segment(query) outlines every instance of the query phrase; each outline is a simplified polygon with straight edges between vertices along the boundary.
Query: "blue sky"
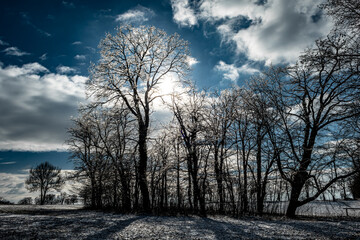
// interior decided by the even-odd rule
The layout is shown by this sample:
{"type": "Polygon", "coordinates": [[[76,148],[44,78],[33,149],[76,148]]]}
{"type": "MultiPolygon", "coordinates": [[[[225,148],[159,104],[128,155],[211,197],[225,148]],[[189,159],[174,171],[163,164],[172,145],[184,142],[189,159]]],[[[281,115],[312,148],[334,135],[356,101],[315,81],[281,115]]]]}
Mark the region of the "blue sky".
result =
{"type": "Polygon", "coordinates": [[[19,174],[40,162],[47,160],[64,169],[72,169],[72,164],[68,162],[65,143],[66,130],[71,124],[70,117],[76,116],[78,104],[85,101],[84,84],[88,76],[89,62],[96,62],[99,58],[97,45],[107,32],[114,33],[116,27],[122,24],[143,25],[151,25],[163,29],[169,34],[177,32],[183,39],[189,41],[192,60],[192,78],[199,88],[207,88],[220,89],[243,84],[251,75],[260,71],[267,65],[285,64],[294,63],[301,52],[312,45],[317,38],[325,36],[332,27],[332,22],[326,18],[317,6],[323,0],[209,0],[109,1],[77,1],[73,0],[31,1],[15,1],[5,0],[0,3],[0,167],[0,196],[1,194],[1,174],[19,174]]]}

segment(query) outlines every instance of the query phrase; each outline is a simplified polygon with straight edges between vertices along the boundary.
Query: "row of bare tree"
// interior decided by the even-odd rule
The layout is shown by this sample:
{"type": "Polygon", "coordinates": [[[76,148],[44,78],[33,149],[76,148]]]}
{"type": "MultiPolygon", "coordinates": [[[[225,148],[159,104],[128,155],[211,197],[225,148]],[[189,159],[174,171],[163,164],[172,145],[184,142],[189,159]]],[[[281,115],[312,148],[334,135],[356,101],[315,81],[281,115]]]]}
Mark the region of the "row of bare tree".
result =
{"type": "MultiPolygon", "coordinates": [[[[101,58],[98,64],[92,66],[90,79],[88,83],[89,104],[81,107],[79,117],[74,120],[74,127],[70,129],[68,143],[78,170],[78,179],[84,183],[82,194],[87,204],[95,208],[110,207],[125,211],[148,211],[186,210],[204,215],[210,210],[222,213],[242,214],[251,211],[263,213],[265,204],[270,201],[289,201],[286,215],[293,218],[298,207],[330,193],[337,194],[333,187],[359,172],[360,56],[359,34],[354,29],[360,28],[356,24],[347,28],[335,29],[324,39],[316,41],[315,47],[307,50],[295,65],[284,67],[270,67],[260,74],[254,75],[245,86],[216,92],[199,91],[190,84],[182,87],[182,92],[173,93],[170,99],[161,88],[163,81],[170,81],[169,75],[185,84],[186,75],[190,69],[187,43],[174,34],[169,36],[164,32],[153,27],[120,27],[114,35],[109,34],[100,42],[101,58]],[[172,117],[171,122],[163,126],[151,120],[154,107],[159,107],[159,99],[172,117]]],[[[323,7],[330,12],[340,4],[329,1],[323,7]]],[[[357,3],[349,0],[344,2],[357,3]]]]}

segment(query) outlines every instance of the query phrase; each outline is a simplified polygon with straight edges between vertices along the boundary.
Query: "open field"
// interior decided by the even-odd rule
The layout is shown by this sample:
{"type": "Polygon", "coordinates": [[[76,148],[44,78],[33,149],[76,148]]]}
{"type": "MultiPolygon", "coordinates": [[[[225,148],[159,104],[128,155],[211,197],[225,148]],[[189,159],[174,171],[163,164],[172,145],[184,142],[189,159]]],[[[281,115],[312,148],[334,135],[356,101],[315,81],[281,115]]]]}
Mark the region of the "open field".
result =
{"type": "MultiPolygon", "coordinates": [[[[335,202],[331,201],[314,201],[304,205],[298,208],[296,212],[297,216],[320,217],[343,217],[347,216],[345,208],[360,208],[360,200],[339,200],[335,202]]],[[[289,202],[269,202],[265,204],[265,211],[269,213],[285,214],[289,202]]],[[[360,217],[360,210],[348,210],[348,216],[353,217],[360,217]]]]}
{"type": "Polygon", "coordinates": [[[239,219],[220,216],[212,216],[208,218],[192,217],[169,217],[126,215],[83,210],[76,206],[0,206],[0,239],[184,239],[301,239],[360,239],[360,219],[316,220],[305,219],[299,220],[292,220],[280,217],[270,219],[266,218],[251,217],[239,219]]]}

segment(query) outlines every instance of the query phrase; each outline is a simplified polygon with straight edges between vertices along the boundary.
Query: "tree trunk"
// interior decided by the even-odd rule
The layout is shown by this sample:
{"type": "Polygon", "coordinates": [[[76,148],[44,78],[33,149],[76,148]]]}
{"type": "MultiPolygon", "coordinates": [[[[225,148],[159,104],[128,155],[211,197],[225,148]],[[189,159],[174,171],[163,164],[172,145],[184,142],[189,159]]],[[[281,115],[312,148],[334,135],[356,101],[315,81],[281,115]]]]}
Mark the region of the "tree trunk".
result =
{"type": "Polygon", "coordinates": [[[140,156],[138,169],[139,177],[139,185],[142,196],[143,204],[143,211],[148,212],[150,211],[150,201],[148,188],[147,183],[147,176],[146,172],[147,168],[147,147],[146,145],[147,131],[146,127],[142,126],[139,126],[139,144],[138,142],[139,156],[140,156]]]}
{"type": "Polygon", "coordinates": [[[96,204],[96,194],[95,179],[91,178],[91,208],[95,208],[96,204]]]}
{"type": "Polygon", "coordinates": [[[122,200],[121,198],[122,204],[122,208],[124,212],[128,212],[131,208],[130,188],[125,178],[125,176],[124,175],[121,179],[122,189],[122,200]]]}
{"type": "Polygon", "coordinates": [[[246,143],[242,143],[244,147],[243,148],[243,179],[244,183],[243,185],[242,202],[242,209],[244,213],[248,212],[248,199],[247,194],[248,196],[247,190],[248,186],[247,182],[248,178],[247,173],[248,164],[247,163],[247,158],[245,152],[245,148],[244,144],[246,143]]]}
{"type": "Polygon", "coordinates": [[[219,200],[219,214],[223,214],[224,212],[224,200],[223,193],[222,176],[222,170],[220,165],[219,167],[219,161],[218,157],[219,153],[218,148],[219,147],[215,146],[214,157],[215,165],[214,163],[215,171],[215,175],[217,183],[217,188],[219,200]]]}
{"type": "Polygon", "coordinates": [[[262,157],[261,159],[262,144],[261,127],[259,126],[257,130],[257,152],[256,156],[257,170],[257,178],[256,180],[257,184],[256,188],[257,194],[257,213],[261,215],[262,215],[263,211],[263,207],[262,190],[262,180],[261,182],[262,176],[262,157]]]}
{"type": "Polygon", "coordinates": [[[295,213],[297,209],[300,205],[298,200],[302,189],[306,180],[305,181],[307,174],[306,172],[299,172],[294,175],[294,180],[291,184],[291,192],[290,196],[289,203],[286,214],[287,217],[293,218],[295,217],[295,213]]]}
{"type": "Polygon", "coordinates": [[[178,141],[177,143],[177,207],[178,211],[180,210],[181,206],[181,196],[180,179],[180,162],[179,149],[179,145],[180,145],[178,141]]]}
{"type": "Polygon", "coordinates": [[[44,190],[43,186],[41,186],[40,197],[40,205],[44,205],[44,190]]]}

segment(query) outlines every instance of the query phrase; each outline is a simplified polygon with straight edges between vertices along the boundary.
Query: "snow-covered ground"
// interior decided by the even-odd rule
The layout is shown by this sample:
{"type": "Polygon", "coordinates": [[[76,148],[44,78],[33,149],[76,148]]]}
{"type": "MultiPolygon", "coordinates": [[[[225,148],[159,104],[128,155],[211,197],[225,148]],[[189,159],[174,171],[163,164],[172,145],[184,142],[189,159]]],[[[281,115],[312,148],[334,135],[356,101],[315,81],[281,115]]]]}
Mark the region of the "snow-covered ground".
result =
{"type": "MultiPolygon", "coordinates": [[[[339,200],[335,202],[331,201],[314,201],[309,203],[302,206],[297,209],[296,214],[300,216],[308,216],[327,217],[329,216],[334,217],[338,217],[347,216],[345,208],[360,208],[360,200],[351,200],[347,201],[339,200]]],[[[288,202],[275,202],[271,203],[269,202],[265,204],[265,211],[270,213],[285,214],[288,202]]],[[[348,216],[355,217],[360,217],[360,209],[356,210],[348,210],[348,216]]]]}
{"type": "Polygon", "coordinates": [[[360,239],[360,219],[338,220],[291,220],[280,217],[272,219],[264,218],[248,218],[236,219],[228,217],[216,216],[206,218],[194,217],[168,217],[125,215],[84,210],[79,209],[79,206],[0,206],[0,239],[180,239],[184,240],[189,239],[360,239]]]}

